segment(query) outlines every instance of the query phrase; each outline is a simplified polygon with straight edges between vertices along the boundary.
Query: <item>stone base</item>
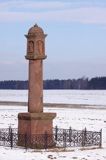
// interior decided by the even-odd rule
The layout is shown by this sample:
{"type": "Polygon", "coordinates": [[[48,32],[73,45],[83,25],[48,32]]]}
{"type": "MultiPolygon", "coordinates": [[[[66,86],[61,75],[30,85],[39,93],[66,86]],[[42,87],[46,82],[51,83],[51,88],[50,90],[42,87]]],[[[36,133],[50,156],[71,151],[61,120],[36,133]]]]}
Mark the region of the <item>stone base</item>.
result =
{"type": "Polygon", "coordinates": [[[18,136],[19,134],[18,141],[18,145],[23,146],[27,145],[27,147],[34,148],[40,148],[51,147],[55,145],[53,137],[53,120],[56,116],[56,113],[19,113],[18,116],[18,136]]]}

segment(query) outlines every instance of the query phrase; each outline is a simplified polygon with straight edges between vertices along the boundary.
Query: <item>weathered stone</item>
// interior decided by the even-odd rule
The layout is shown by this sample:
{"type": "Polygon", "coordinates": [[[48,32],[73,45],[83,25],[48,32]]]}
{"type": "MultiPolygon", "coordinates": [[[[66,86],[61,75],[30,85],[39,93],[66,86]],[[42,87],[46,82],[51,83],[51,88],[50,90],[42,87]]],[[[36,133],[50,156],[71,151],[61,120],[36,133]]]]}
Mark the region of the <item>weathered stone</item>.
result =
{"type": "Polygon", "coordinates": [[[43,110],[43,58],[44,60],[47,56],[45,54],[45,38],[47,35],[43,32],[42,28],[41,28],[36,25],[35,25],[29,29],[28,34],[29,35],[25,35],[27,39],[27,55],[25,56],[29,61],[29,82],[28,101],[28,112],[26,113],[19,113],[18,116],[18,131],[19,135],[18,140],[18,145],[23,146],[27,145],[28,147],[33,148],[45,148],[46,142],[48,147],[51,147],[55,145],[53,137],[53,120],[56,116],[56,113],[44,113],[43,110]],[[27,144],[25,144],[26,142],[27,139],[27,144]]]}

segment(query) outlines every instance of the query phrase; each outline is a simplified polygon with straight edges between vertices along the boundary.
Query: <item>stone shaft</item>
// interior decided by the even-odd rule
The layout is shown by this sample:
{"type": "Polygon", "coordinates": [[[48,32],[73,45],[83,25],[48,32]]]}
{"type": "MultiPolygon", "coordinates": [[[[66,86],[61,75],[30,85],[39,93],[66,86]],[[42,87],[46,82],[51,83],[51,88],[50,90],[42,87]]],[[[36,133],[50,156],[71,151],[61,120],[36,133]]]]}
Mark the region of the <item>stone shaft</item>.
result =
{"type": "Polygon", "coordinates": [[[42,69],[43,65],[42,67],[43,63],[42,60],[29,60],[29,86],[28,101],[28,112],[33,113],[38,113],[43,112],[43,74],[42,69]]]}

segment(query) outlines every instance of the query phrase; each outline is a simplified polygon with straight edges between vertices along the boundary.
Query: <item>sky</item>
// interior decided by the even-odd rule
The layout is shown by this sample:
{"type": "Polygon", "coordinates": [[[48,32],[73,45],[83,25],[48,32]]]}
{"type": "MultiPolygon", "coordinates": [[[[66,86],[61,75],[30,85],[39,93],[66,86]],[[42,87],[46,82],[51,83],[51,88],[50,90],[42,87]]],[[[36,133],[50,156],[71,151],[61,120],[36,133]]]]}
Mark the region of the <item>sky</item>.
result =
{"type": "Polygon", "coordinates": [[[26,39],[24,35],[28,33],[29,28],[33,26],[36,23],[41,27],[48,36],[46,37],[46,41],[45,45],[47,58],[44,62],[44,79],[69,79],[85,77],[91,78],[97,76],[106,76],[106,0],[17,0],[0,0],[0,74],[0,80],[28,80],[28,60],[25,59],[26,51],[26,39]]]}

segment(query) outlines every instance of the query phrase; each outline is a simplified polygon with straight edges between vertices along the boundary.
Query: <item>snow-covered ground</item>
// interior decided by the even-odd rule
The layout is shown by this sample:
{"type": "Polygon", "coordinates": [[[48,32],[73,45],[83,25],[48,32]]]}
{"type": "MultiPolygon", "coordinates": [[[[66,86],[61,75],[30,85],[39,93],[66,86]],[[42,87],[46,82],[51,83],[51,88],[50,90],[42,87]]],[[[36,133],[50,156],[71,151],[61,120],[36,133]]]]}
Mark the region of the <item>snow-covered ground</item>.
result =
{"type": "MultiPolygon", "coordinates": [[[[94,130],[99,131],[101,128],[103,131],[103,149],[99,149],[81,150],[81,148],[69,148],[66,150],[67,151],[54,149],[53,151],[49,150],[45,151],[46,150],[31,150],[29,149],[26,153],[25,149],[12,149],[1,146],[0,149],[0,160],[48,160],[52,159],[61,160],[106,160],[106,109],[81,109],[71,108],[73,109],[67,108],[44,108],[44,111],[51,112],[56,112],[57,116],[54,121],[54,126],[57,126],[56,125],[61,128],[69,128],[70,126],[75,129],[82,129],[86,127],[89,130],[94,130]]],[[[67,90],[46,90],[48,91],[44,91],[44,101],[47,103],[58,103],[79,104],[100,105],[106,105],[106,91],[96,91],[90,90],[92,91],[67,90]]],[[[17,118],[17,114],[20,112],[26,112],[28,107],[24,106],[0,106],[0,128],[6,128],[10,125],[14,128],[16,128],[18,124],[17,118]]],[[[0,90],[0,101],[8,100],[9,101],[27,101],[27,91],[22,91],[0,90]]]]}
{"type": "MultiPolygon", "coordinates": [[[[99,105],[106,105],[106,90],[44,90],[44,102],[47,103],[55,103],[78,104],[82,104],[99,105]]],[[[0,101],[21,101],[26,102],[28,99],[28,91],[26,90],[0,90],[0,101]]]]}

